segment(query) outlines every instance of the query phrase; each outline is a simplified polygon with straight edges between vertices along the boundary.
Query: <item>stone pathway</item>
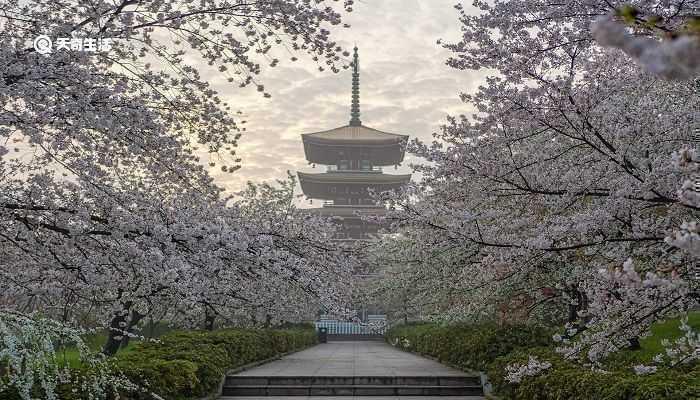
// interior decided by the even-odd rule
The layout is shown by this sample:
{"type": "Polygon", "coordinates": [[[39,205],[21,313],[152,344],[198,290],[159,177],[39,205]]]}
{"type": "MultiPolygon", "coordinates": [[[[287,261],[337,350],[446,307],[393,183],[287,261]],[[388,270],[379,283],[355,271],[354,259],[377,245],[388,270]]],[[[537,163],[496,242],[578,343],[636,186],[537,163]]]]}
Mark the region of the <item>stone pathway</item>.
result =
{"type": "MultiPolygon", "coordinates": [[[[234,375],[234,377],[371,377],[466,377],[470,375],[431,360],[395,348],[381,341],[354,341],[352,342],[332,342],[323,344],[286,356],[281,359],[234,375]]],[[[282,397],[275,396],[274,399],[286,399],[293,400],[314,399],[323,400],[340,399],[344,400],[359,399],[385,400],[389,399],[412,400],[445,399],[484,399],[479,396],[376,396],[368,397],[346,396],[304,396],[282,397]]],[[[273,397],[222,397],[222,399],[251,400],[268,400],[273,397]]]]}
{"type": "Polygon", "coordinates": [[[309,397],[305,396],[290,396],[282,397],[276,396],[274,397],[220,397],[221,400],[281,400],[485,400],[485,397],[477,396],[441,396],[437,397],[429,396],[403,396],[395,397],[373,396],[359,396],[313,396],[309,397]]]}

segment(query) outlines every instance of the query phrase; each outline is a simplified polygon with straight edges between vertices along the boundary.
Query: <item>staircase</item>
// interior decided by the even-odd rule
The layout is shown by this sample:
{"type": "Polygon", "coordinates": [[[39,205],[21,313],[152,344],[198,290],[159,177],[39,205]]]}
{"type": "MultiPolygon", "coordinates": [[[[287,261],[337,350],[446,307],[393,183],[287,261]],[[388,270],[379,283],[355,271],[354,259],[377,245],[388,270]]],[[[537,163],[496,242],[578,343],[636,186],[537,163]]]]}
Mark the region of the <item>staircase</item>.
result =
{"type": "Polygon", "coordinates": [[[483,390],[479,376],[356,376],[352,377],[330,376],[228,376],[225,381],[222,392],[223,398],[250,397],[313,396],[483,396],[483,390]]]}

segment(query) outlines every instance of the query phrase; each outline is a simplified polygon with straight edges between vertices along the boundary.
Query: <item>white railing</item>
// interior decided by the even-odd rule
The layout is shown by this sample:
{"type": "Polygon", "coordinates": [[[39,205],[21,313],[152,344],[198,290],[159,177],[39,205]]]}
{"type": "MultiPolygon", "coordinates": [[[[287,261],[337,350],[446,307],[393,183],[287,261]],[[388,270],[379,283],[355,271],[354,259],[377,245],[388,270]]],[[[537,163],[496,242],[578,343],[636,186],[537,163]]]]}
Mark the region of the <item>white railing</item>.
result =
{"type": "Polygon", "coordinates": [[[328,165],[326,168],[326,172],[340,172],[357,173],[361,173],[372,172],[379,173],[383,172],[383,167],[379,166],[374,166],[370,168],[351,169],[345,168],[341,169],[334,165],[328,165]]]}
{"type": "Polygon", "coordinates": [[[384,335],[386,328],[386,320],[383,318],[376,318],[367,323],[330,320],[315,321],[316,329],[327,328],[327,335],[384,335]]]}

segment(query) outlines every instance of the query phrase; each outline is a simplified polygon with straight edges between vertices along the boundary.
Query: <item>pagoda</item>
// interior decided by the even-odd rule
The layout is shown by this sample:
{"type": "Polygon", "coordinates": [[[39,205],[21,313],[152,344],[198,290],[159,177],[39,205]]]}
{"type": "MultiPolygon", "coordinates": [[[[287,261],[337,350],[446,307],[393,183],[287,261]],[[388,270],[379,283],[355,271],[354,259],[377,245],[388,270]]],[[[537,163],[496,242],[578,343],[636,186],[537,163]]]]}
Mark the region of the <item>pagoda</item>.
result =
{"type": "Polygon", "coordinates": [[[382,167],[399,165],[403,160],[408,136],[380,131],[363,125],[360,119],[360,82],[358,50],[355,46],[352,67],[352,87],[351,118],[348,125],[329,130],[301,135],[308,164],[326,166],[326,171],[321,173],[298,173],[301,188],[306,198],[322,200],[324,207],[313,209],[315,213],[335,218],[342,225],[336,239],[357,240],[368,239],[378,232],[380,225],[362,219],[362,215],[381,215],[386,212],[385,207],[373,200],[370,191],[380,192],[397,189],[409,182],[412,175],[393,175],[383,173],[382,167]]]}

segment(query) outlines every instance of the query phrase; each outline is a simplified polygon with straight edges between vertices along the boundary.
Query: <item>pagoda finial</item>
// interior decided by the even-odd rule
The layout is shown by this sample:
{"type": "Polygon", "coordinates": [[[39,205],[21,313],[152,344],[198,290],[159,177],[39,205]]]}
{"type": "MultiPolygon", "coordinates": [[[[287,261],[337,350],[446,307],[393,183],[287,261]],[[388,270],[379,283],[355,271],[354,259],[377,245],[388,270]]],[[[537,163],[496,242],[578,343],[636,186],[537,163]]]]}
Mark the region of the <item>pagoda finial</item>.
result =
{"type": "Polygon", "coordinates": [[[358,49],[356,45],[354,48],[354,55],[352,65],[353,69],[352,82],[352,91],[351,114],[350,126],[361,126],[362,124],[360,117],[360,89],[359,60],[358,49]]]}

